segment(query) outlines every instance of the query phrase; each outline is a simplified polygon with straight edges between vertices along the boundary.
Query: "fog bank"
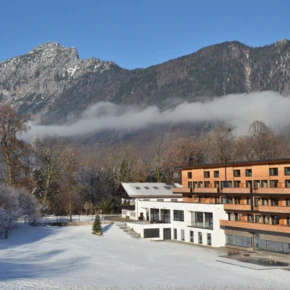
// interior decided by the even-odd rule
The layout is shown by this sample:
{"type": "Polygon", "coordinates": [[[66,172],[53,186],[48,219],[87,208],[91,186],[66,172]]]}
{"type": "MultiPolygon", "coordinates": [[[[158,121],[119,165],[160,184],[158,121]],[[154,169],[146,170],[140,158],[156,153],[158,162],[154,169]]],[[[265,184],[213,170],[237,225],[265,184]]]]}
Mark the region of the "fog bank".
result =
{"type": "Polygon", "coordinates": [[[100,102],[95,104],[84,111],[80,119],[74,123],[69,125],[51,125],[47,126],[37,125],[31,122],[29,123],[30,129],[24,136],[25,139],[29,139],[36,135],[41,137],[48,136],[77,137],[86,134],[99,132],[103,130],[136,130],[145,128],[151,126],[163,124],[177,124],[187,122],[226,122],[235,126],[238,134],[246,133],[250,124],[256,120],[262,121],[273,128],[278,129],[290,122],[288,115],[290,108],[290,98],[283,97],[278,93],[269,91],[246,94],[233,94],[218,98],[213,101],[204,103],[198,102],[193,103],[185,102],[177,106],[173,109],[162,111],[155,106],[151,106],[144,109],[140,109],[135,106],[130,106],[118,105],[108,102],[100,102]]]}

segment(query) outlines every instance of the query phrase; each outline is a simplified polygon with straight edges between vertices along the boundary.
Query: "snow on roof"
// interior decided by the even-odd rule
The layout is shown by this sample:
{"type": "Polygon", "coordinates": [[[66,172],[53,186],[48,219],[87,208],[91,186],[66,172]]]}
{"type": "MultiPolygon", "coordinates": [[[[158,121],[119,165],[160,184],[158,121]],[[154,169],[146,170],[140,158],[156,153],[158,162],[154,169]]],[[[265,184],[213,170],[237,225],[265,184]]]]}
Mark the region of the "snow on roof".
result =
{"type": "Polygon", "coordinates": [[[171,191],[173,187],[164,183],[122,183],[122,185],[129,197],[147,197],[145,196],[152,197],[182,197],[182,195],[180,194],[175,194],[171,191]]]}

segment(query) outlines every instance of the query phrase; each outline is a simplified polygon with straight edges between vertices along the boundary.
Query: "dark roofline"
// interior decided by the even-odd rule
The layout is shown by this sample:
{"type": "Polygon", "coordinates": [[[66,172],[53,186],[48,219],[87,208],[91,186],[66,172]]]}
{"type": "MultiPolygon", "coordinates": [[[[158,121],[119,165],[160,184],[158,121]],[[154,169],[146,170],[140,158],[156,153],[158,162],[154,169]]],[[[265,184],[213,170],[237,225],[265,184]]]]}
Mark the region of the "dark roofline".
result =
{"type": "Polygon", "coordinates": [[[231,167],[238,167],[242,166],[247,167],[245,166],[260,165],[264,165],[285,164],[290,163],[290,158],[284,158],[286,159],[281,159],[263,160],[259,160],[245,161],[239,162],[219,163],[206,164],[194,165],[190,165],[177,167],[177,168],[182,170],[208,168],[212,168],[231,167]]]}

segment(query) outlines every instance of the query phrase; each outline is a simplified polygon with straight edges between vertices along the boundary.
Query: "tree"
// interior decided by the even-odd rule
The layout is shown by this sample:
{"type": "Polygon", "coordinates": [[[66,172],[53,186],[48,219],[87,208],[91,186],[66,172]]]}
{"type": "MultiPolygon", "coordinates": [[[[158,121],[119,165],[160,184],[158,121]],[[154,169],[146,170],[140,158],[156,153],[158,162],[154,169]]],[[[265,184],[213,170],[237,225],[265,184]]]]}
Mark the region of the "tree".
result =
{"type": "Polygon", "coordinates": [[[93,222],[92,230],[93,234],[97,234],[98,233],[102,234],[102,230],[100,218],[99,214],[96,214],[94,224],[93,222]]]}
{"type": "Polygon", "coordinates": [[[203,144],[205,149],[206,157],[207,161],[211,163],[226,163],[232,161],[232,154],[234,138],[233,135],[233,127],[229,125],[217,125],[213,130],[209,132],[209,134],[202,139],[203,144]]]}
{"type": "Polygon", "coordinates": [[[9,186],[15,184],[15,165],[17,161],[18,156],[17,151],[21,142],[17,137],[23,133],[27,131],[28,127],[27,126],[27,122],[26,118],[19,114],[10,106],[5,104],[0,104],[0,142],[2,153],[3,153],[7,168],[7,182],[9,186]]]}
{"type": "Polygon", "coordinates": [[[259,121],[255,121],[249,126],[249,131],[250,145],[253,152],[253,155],[254,159],[262,160],[269,159],[275,159],[278,153],[277,151],[276,140],[274,133],[264,122],[259,121]]]}
{"type": "Polygon", "coordinates": [[[70,221],[72,222],[72,195],[73,187],[75,184],[75,176],[79,166],[79,161],[78,161],[76,149],[71,146],[66,146],[63,151],[62,154],[63,161],[62,164],[62,173],[64,181],[65,182],[64,186],[67,190],[68,198],[68,213],[70,217],[70,221]]]}

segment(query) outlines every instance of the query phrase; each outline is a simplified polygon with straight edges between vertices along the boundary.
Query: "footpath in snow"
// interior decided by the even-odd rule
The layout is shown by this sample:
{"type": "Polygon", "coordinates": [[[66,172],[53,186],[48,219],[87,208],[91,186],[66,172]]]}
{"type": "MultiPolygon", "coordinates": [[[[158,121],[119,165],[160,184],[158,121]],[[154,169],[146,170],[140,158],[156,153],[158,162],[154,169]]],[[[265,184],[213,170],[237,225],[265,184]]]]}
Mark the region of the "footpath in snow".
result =
{"type": "Polygon", "coordinates": [[[118,227],[114,225],[106,225],[104,229],[104,235],[100,237],[91,234],[91,226],[67,227],[56,227],[50,226],[32,227],[23,224],[17,229],[11,232],[10,240],[0,240],[0,289],[129,289],[175,289],[179,287],[186,289],[197,289],[195,287],[202,289],[247,289],[251,290],[268,289],[289,289],[290,277],[290,272],[281,269],[255,270],[218,262],[220,253],[216,250],[174,242],[154,242],[142,239],[133,239],[118,227]],[[205,286],[209,288],[201,288],[205,286]]]}

